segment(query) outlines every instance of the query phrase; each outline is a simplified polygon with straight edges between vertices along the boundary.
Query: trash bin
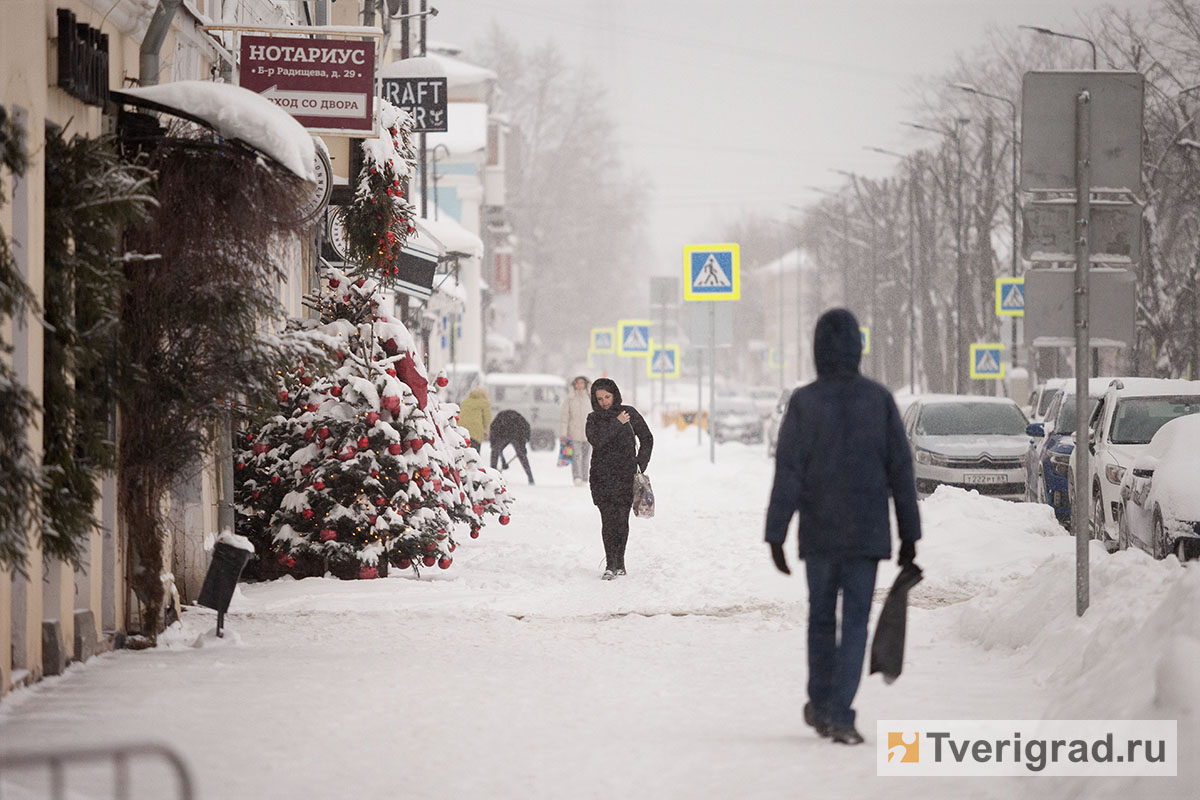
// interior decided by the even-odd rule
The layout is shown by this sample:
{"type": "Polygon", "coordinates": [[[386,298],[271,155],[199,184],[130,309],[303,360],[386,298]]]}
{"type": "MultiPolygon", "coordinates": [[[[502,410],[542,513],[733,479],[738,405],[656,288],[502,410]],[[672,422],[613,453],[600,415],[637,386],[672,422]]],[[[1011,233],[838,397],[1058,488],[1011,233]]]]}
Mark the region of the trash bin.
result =
{"type": "Polygon", "coordinates": [[[197,601],[199,605],[211,608],[218,612],[217,637],[223,636],[224,615],[228,608],[237,583],[244,567],[254,552],[219,540],[214,547],[212,560],[209,567],[197,601]]]}

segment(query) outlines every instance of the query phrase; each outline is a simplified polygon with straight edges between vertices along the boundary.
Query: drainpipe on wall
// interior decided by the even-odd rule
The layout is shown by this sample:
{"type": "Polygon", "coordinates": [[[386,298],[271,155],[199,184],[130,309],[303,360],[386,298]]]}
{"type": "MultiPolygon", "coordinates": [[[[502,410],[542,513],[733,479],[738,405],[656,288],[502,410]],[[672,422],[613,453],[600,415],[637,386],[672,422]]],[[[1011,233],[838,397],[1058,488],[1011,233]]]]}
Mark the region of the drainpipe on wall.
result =
{"type": "Polygon", "coordinates": [[[159,0],[141,45],[140,50],[139,68],[140,86],[158,85],[159,63],[159,54],[176,12],[183,0],[159,0]]]}

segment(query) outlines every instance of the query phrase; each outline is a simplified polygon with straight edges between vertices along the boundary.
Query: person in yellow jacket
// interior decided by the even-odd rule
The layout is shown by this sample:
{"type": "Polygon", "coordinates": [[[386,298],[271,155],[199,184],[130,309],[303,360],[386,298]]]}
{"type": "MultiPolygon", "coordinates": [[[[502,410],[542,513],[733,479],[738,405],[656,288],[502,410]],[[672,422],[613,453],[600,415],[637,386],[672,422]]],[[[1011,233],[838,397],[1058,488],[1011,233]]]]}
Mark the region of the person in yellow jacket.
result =
{"type": "Polygon", "coordinates": [[[471,440],[471,445],[479,452],[483,441],[487,438],[492,419],[491,407],[486,388],[476,387],[470,391],[460,407],[459,424],[468,430],[471,440]]]}

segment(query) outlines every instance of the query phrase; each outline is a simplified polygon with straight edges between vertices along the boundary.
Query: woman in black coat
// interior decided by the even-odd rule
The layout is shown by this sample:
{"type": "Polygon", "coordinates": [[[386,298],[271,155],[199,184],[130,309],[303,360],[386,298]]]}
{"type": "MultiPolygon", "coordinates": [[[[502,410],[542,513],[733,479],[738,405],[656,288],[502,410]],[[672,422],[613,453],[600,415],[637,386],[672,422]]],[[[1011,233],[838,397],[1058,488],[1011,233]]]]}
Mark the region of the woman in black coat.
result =
{"type": "Polygon", "coordinates": [[[644,419],[634,407],[623,404],[619,389],[612,379],[600,378],[591,385],[591,404],[593,409],[586,421],[586,436],[592,448],[590,471],[590,486],[593,502],[600,510],[607,567],[602,577],[607,581],[626,574],[624,558],[629,529],[629,515],[632,507],[634,476],[639,469],[644,472],[650,460],[653,444],[653,437],[644,419]]]}

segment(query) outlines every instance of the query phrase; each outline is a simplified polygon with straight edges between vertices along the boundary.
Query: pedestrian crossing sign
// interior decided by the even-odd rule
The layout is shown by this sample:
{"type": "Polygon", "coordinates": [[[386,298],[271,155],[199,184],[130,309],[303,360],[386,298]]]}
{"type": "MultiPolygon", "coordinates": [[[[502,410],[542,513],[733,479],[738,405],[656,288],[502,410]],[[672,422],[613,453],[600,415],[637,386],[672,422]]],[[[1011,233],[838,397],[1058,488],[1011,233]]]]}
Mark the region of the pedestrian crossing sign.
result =
{"type": "Polygon", "coordinates": [[[652,323],[648,320],[619,320],[617,328],[617,354],[626,357],[637,357],[646,356],[650,350],[650,327],[652,323]]]}
{"type": "Polygon", "coordinates": [[[1010,316],[1015,317],[1024,316],[1025,302],[1025,295],[1024,278],[996,278],[996,315],[1001,316],[1010,316]]]}
{"type": "Polygon", "coordinates": [[[740,251],[738,243],[691,245],[684,247],[684,300],[691,301],[739,300],[740,296],[740,251]]]}
{"type": "Polygon", "coordinates": [[[616,331],[612,328],[593,328],[591,331],[591,343],[590,350],[596,353],[612,353],[616,351],[616,331]]]}
{"type": "Polygon", "coordinates": [[[867,326],[860,326],[860,333],[862,348],[862,354],[865,355],[870,353],[870,346],[871,342],[870,335],[870,328],[867,326]]]}
{"type": "Polygon", "coordinates": [[[660,345],[652,342],[649,358],[647,360],[647,375],[652,378],[678,378],[680,374],[680,364],[679,347],[674,345],[660,345]]]}
{"type": "Polygon", "coordinates": [[[1003,353],[1006,347],[1002,344],[990,343],[985,344],[973,343],[970,347],[970,378],[980,380],[1003,379],[1005,375],[1005,367],[1003,359],[1003,353]]]}

